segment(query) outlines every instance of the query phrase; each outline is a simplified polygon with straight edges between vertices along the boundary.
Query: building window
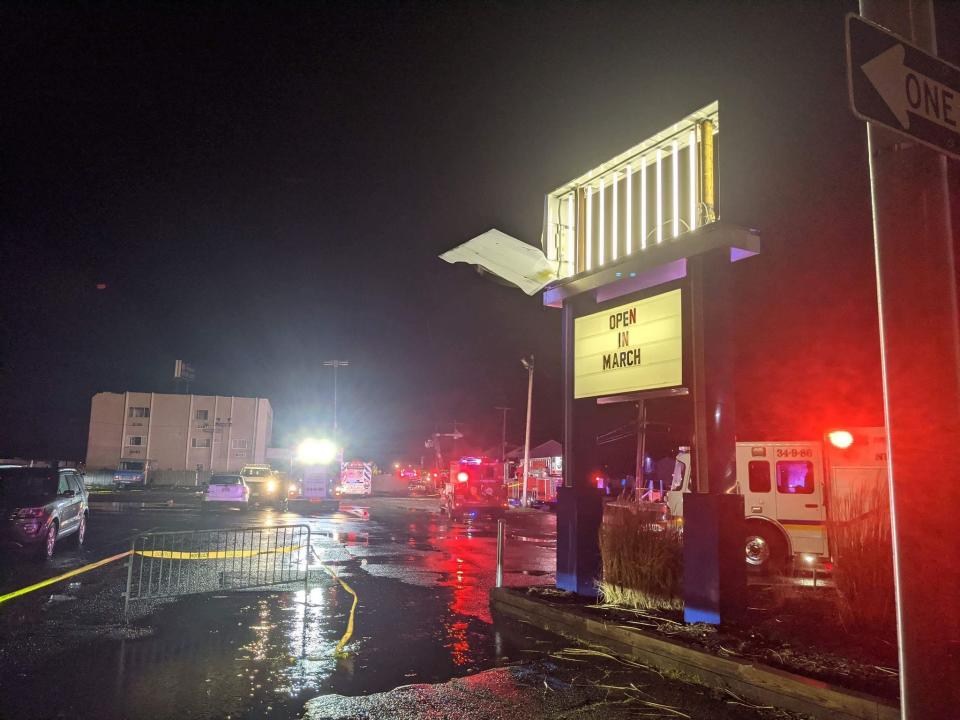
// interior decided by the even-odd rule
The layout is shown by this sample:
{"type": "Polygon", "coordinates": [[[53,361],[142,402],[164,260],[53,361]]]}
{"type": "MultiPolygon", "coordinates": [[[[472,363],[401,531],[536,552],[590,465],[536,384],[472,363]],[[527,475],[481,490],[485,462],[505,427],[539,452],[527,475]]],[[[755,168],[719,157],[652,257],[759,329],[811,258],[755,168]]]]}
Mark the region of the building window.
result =
{"type": "Polygon", "coordinates": [[[128,417],[133,418],[150,418],[150,407],[130,407],[128,410],[128,417]]]}
{"type": "Polygon", "coordinates": [[[209,410],[197,410],[195,414],[195,419],[202,421],[207,421],[209,417],[209,410]]]}
{"type": "Polygon", "coordinates": [[[232,439],[232,449],[237,450],[244,450],[248,449],[248,440],[244,439],[232,439]]]}
{"type": "Polygon", "coordinates": [[[211,448],[211,438],[192,438],[192,448],[211,448]]]}
{"type": "Polygon", "coordinates": [[[144,444],[144,440],[143,436],[128,436],[127,443],[128,446],[141,446],[144,444]]]}

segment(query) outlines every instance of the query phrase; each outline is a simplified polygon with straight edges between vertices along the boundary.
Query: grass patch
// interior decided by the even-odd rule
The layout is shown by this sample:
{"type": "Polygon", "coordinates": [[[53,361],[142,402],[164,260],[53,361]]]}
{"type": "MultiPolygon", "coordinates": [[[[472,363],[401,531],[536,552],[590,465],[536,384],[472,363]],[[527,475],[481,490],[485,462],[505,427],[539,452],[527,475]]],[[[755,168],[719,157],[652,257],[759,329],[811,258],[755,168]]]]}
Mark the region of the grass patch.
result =
{"type": "Polygon", "coordinates": [[[600,530],[600,545],[603,575],[598,587],[605,603],[641,609],[682,610],[682,590],[683,568],[682,535],[674,525],[665,528],[652,523],[650,517],[626,508],[609,507],[600,530]]]}
{"type": "Polygon", "coordinates": [[[896,620],[889,496],[887,484],[882,476],[874,482],[860,484],[844,492],[832,487],[829,498],[827,524],[829,541],[834,561],[833,578],[837,589],[840,620],[850,630],[868,629],[874,632],[894,629],[896,620]]]}

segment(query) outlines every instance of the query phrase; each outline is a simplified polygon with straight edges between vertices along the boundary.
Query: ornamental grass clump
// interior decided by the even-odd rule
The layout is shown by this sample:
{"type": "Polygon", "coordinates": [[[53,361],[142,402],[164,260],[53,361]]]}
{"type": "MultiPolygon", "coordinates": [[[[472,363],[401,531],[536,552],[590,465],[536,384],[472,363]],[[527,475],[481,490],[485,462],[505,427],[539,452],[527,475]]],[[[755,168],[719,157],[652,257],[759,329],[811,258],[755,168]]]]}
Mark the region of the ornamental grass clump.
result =
{"type": "Polygon", "coordinates": [[[875,633],[879,631],[892,631],[895,626],[895,604],[889,495],[886,481],[878,478],[876,482],[860,484],[851,489],[832,487],[828,497],[827,528],[831,553],[834,561],[833,578],[837,590],[840,621],[850,630],[868,629],[875,633]]]}
{"type": "Polygon", "coordinates": [[[604,603],[648,610],[659,609],[682,609],[682,535],[677,527],[657,525],[650,515],[623,507],[608,508],[600,532],[600,544],[603,576],[598,586],[604,603]]]}

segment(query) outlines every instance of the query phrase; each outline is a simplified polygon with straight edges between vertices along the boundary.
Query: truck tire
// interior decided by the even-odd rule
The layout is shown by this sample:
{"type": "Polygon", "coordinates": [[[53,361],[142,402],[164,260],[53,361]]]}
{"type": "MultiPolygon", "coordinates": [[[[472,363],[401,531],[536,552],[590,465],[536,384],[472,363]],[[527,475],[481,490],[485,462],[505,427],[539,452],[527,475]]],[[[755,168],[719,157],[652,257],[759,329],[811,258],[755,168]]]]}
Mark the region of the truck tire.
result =
{"type": "Polygon", "coordinates": [[[779,532],[775,528],[755,523],[748,526],[745,544],[745,559],[749,571],[765,575],[782,572],[786,553],[786,546],[779,532]]]}

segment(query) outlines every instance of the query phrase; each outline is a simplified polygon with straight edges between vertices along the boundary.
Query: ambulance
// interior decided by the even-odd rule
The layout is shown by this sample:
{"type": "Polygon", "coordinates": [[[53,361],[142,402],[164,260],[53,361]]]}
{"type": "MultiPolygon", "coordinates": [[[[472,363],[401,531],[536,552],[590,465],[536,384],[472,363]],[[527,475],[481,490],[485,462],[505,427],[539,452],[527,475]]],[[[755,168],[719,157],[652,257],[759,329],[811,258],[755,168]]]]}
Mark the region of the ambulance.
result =
{"type": "MultiPolygon", "coordinates": [[[[832,568],[831,550],[827,530],[828,504],[842,499],[859,488],[884,486],[887,481],[887,448],[884,428],[854,428],[828,432],[824,442],[737,442],[736,447],[736,484],[732,492],[743,495],[746,525],[745,558],[748,568],[767,573],[796,562],[802,567],[832,568]]],[[[670,489],[665,492],[665,518],[682,519],[684,494],[692,492],[690,448],[681,448],[677,457],[670,489]]]]}
{"type": "Polygon", "coordinates": [[[372,492],[372,462],[351,461],[343,464],[340,476],[340,481],[334,492],[339,496],[353,495],[358,496],[370,496],[372,492]]]}

